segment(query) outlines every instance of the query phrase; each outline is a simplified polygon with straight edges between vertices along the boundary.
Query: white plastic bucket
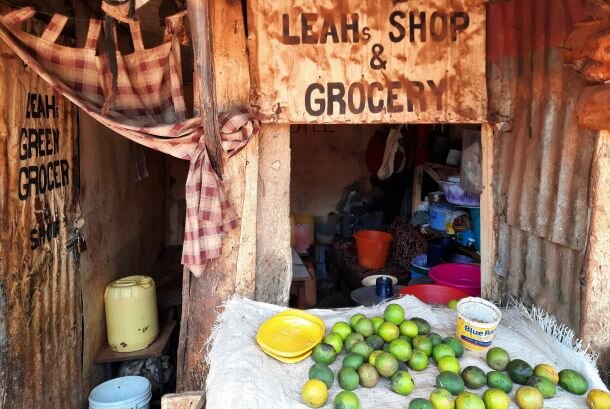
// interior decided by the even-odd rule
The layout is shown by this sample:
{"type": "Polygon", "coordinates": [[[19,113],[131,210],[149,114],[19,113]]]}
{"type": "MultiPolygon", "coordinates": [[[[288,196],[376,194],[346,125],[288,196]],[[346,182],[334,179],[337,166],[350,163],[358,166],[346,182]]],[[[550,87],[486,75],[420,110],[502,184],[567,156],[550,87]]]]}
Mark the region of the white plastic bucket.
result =
{"type": "Polygon", "coordinates": [[[149,409],[149,405],[152,395],[150,381],[144,377],[136,376],[127,376],[110,380],[99,385],[92,390],[89,396],[89,409],[149,409]]]}
{"type": "Polygon", "coordinates": [[[502,316],[501,312],[495,305],[488,301],[477,297],[468,297],[459,301],[457,305],[457,315],[456,336],[463,346],[467,349],[473,351],[484,351],[490,348],[495,336],[496,330],[502,316]]]}

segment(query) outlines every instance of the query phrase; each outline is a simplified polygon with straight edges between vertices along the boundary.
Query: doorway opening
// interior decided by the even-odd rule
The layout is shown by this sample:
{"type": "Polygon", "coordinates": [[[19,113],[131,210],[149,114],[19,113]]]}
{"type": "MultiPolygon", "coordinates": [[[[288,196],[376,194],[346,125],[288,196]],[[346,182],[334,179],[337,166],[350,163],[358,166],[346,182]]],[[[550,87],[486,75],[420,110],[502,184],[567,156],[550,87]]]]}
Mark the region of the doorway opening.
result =
{"type": "MultiPolygon", "coordinates": [[[[478,288],[461,288],[469,294],[480,293],[481,235],[481,207],[483,183],[482,125],[374,125],[292,125],[291,130],[291,174],[290,197],[293,261],[293,276],[290,304],[299,308],[332,308],[379,303],[375,288],[377,275],[391,275],[395,294],[415,285],[426,284],[441,284],[441,276],[430,277],[430,268],[436,266],[435,272],[450,268],[454,277],[456,271],[478,284],[478,288]],[[390,237],[387,254],[375,263],[366,260],[368,240],[383,242],[385,237],[390,237]],[[369,231],[384,232],[390,236],[365,237],[369,231]]],[[[460,287],[459,283],[443,282],[444,285],[460,287]]]]}

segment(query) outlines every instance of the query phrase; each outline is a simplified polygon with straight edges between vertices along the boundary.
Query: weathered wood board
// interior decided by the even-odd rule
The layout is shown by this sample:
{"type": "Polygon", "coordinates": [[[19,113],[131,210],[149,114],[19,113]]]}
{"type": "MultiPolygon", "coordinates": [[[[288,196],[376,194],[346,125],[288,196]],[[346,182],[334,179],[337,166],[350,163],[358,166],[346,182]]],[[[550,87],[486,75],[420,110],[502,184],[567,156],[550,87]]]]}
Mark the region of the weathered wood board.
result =
{"type": "Polygon", "coordinates": [[[485,0],[411,0],[382,2],[362,0],[301,0],[294,2],[267,0],[248,1],[249,45],[252,84],[251,105],[265,122],[318,123],[429,123],[433,122],[466,123],[484,122],[486,116],[485,41],[486,35],[485,0]]]}

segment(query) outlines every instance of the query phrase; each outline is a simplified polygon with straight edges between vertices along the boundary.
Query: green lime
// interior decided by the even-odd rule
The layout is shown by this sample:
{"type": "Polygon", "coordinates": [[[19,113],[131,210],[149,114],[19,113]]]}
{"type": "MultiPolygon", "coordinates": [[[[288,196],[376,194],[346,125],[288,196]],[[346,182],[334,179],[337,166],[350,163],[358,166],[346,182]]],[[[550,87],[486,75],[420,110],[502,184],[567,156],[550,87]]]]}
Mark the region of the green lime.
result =
{"type": "Polygon", "coordinates": [[[427,354],[425,355],[431,356],[432,355],[433,347],[431,340],[426,336],[422,335],[419,335],[414,338],[413,339],[412,344],[413,348],[421,351],[425,353],[427,354]]]}
{"type": "Polygon", "coordinates": [[[455,399],[449,391],[440,387],[439,389],[434,389],[430,395],[429,399],[434,409],[455,409],[455,399]]]}
{"type": "Polygon", "coordinates": [[[509,362],[506,368],[506,370],[513,382],[521,385],[525,385],[527,381],[533,374],[533,368],[526,362],[520,359],[516,359],[509,362]]]}
{"type": "Polygon", "coordinates": [[[391,322],[398,326],[404,321],[405,317],[405,312],[402,306],[395,304],[390,304],[385,308],[383,317],[386,322],[391,322]]]}
{"type": "Polygon", "coordinates": [[[363,341],[364,341],[364,337],[361,334],[357,333],[350,333],[346,338],[344,342],[344,349],[348,352],[350,352],[352,347],[357,343],[363,341]]]}
{"type": "Polygon", "coordinates": [[[418,327],[416,323],[414,321],[410,320],[406,320],[401,323],[399,327],[401,335],[404,335],[409,337],[412,338],[416,337],[419,333],[418,332],[418,327]]]}
{"type": "Polygon", "coordinates": [[[464,383],[461,377],[457,374],[453,372],[441,372],[436,379],[436,386],[448,390],[452,395],[456,396],[460,393],[464,391],[464,383]]]}
{"type": "Polygon", "coordinates": [[[480,397],[473,393],[464,391],[459,394],[456,399],[456,409],[486,409],[485,405],[483,401],[480,397]]]}
{"type": "Polygon", "coordinates": [[[354,344],[350,350],[351,354],[352,353],[358,354],[362,356],[366,362],[373,351],[374,351],[373,348],[364,341],[361,341],[355,344],[354,344]]]}
{"type": "Polygon", "coordinates": [[[457,373],[455,374],[460,374],[461,370],[459,362],[455,357],[451,356],[442,356],[437,363],[439,372],[443,372],[447,371],[457,373]]]}
{"type": "Polygon", "coordinates": [[[364,363],[364,359],[362,355],[357,354],[353,353],[349,353],[344,357],[342,365],[344,367],[350,367],[356,370],[358,370],[360,366],[364,363]]]}
{"type": "Polygon", "coordinates": [[[534,375],[528,379],[526,385],[534,387],[540,391],[545,399],[551,398],[555,396],[556,392],[556,386],[552,382],[545,378],[538,376],[534,375]]]}
{"type": "Polygon", "coordinates": [[[360,381],[360,385],[367,388],[371,388],[375,386],[378,382],[379,378],[379,374],[373,365],[365,363],[358,369],[358,373],[360,381]]]}
{"type": "Polygon", "coordinates": [[[448,307],[449,308],[455,310],[457,309],[458,300],[452,299],[454,300],[449,301],[447,305],[448,307]]]}
{"type": "Polygon", "coordinates": [[[478,389],[486,385],[487,381],[487,376],[485,372],[481,369],[475,366],[468,366],[462,371],[461,376],[464,382],[465,386],[471,389],[478,389]]]}
{"type": "Polygon", "coordinates": [[[335,350],[337,354],[340,354],[343,348],[343,340],[339,334],[330,332],[330,334],[325,337],[323,342],[332,346],[335,350]]]}
{"type": "Polygon", "coordinates": [[[405,371],[397,371],[391,378],[391,386],[393,391],[398,394],[405,396],[410,394],[413,390],[415,385],[413,379],[409,373],[405,371]]]}
{"type": "Polygon", "coordinates": [[[422,398],[414,398],[409,404],[408,409],[434,409],[433,405],[427,400],[422,398]]]}
{"type": "Polygon", "coordinates": [[[366,339],[367,344],[371,346],[374,350],[378,350],[383,348],[384,344],[384,340],[378,335],[373,334],[375,335],[368,336],[366,339]]]}
{"type": "Polygon", "coordinates": [[[446,337],[442,342],[448,345],[453,349],[455,353],[455,357],[458,358],[462,357],[464,353],[464,348],[460,342],[459,340],[458,340],[454,337],[446,337]]]}
{"type": "Polygon", "coordinates": [[[427,336],[431,341],[433,345],[433,347],[438,345],[442,343],[442,338],[439,334],[432,332],[430,332],[427,336]]]}
{"type": "Polygon", "coordinates": [[[375,366],[379,374],[385,377],[391,377],[398,369],[398,362],[396,358],[392,354],[385,352],[383,352],[376,357],[375,362],[375,366]]]}
{"type": "Polygon", "coordinates": [[[588,390],[589,386],[587,380],[579,373],[573,370],[569,369],[565,369],[559,372],[559,385],[565,390],[573,394],[579,395],[583,395],[588,390]]]}
{"type": "Polygon", "coordinates": [[[423,352],[419,350],[413,350],[412,354],[408,362],[408,366],[412,369],[416,371],[422,371],[428,367],[429,361],[429,357],[423,352]]]}
{"type": "Polygon", "coordinates": [[[507,351],[499,347],[496,347],[489,349],[486,355],[486,359],[489,367],[497,371],[504,371],[507,367],[510,361],[510,357],[507,351]]]}
{"type": "Polygon", "coordinates": [[[506,373],[498,371],[490,371],[487,375],[487,385],[489,388],[498,389],[508,394],[512,391],[513,387],[513,383],[509,376],[506,373]]]}
{"type": "Polygon", "coordinates": [[[348,323],[344,322],[338,322],[333,325],[331,332],[340,335],[343,340],[344,340],[352,333],[352,329],[348,323]]]}
{"type": "Polygon", "coordinates": [[[359,313],[354,315],[350,318],[349,325],[350,323],[351,328],[355,330],[355,326],[358,320],[362,318],[366,318],[363,314],[359,313]]]}
{"type": "Polygon", "coordinates": [[[367,318],[360,318],[356,323],[354,328],[357,333],[359,333],[365,337],[367,337],[373,334],[374,332],[374,326],[372,322],[372,321],[367,318]]]}
{"type": "Polygon", "coordinates": [[[334,375],[331,369],[327,365],[319,363],[315,363],[310,369],[308,375],[309,379],[316,379],[324,382],[328,389],[330,389],[334,381],[334,375]]]}
{"type": "Polygon", "coordinates": [[[337,354],[333,346],[326,344],[322,343],[317,345],[313,348],[312,357],[315,362],[324,364],[329,365],[335,361],[337,354]]]}
{"type": "Polygon", "coordinates": [[[425,320],[421,318],[416,317],[411,319],[414,321],[418,327],[418,334],[423,335],[427,335],[430,331],[430,324],[425,320]]]}
{"type": "Polygon", "coordinates": [[[443,343],[442,343],[433,347],[432,356],[437,363],[442,357],[446,356],[450,356],[455,357],[455,352],[451,346],[443,343]]]}
{"type": "Polygon", "coordinates": [[[384,322],[379,329],[379,335],[387,343],[391,342],[397,338],[400,334],[399,329],[397,325],[391,322],[384,322]]]}
{"type": "Polygon", "coordinates": [[[395,356],[397,360],[405,362],[410,358],[412,354],[412,350],[411,345],[407,342],[400,339],[396,339],[390,343],[390,353],[395,356]]]}
{"type": "Polygon", "coordinates": [[[376,359],[378,355],[384,352],[385,351],[379,350],[374,350],[369,357],[368,363],[369,363],[374,366],[375,364],[376,359]]]}
{"type": "Polygon", "coordinates": [[[337,378],[340,385],[342,389],[350,391],[356,389],[358,386],[360,381],[359,376],[356,370],[350,367],[344,367],[339,370],[337,378]]]}
{"type": "Polygon", "coordinates": [[[350,391],[340,391],[335,397],[333,405],[333,409],[360,409],[360,402],[356,394],[350,391]]]}
{"type": "Polygon", "coordinates": [[[373,324],[374,328],[374,333],[377,334],[378,334],[379,327],[385,322],[383,318],[381,317],[373,317],[371,320],[373,324]]]}
{"type": "Polygon", "coordinates": [[[486,409],[509,409],[510,405],[510,397],[503,391],[499,389],[492,388],[486,390],[483,394],[483,399],[486,409]]]}

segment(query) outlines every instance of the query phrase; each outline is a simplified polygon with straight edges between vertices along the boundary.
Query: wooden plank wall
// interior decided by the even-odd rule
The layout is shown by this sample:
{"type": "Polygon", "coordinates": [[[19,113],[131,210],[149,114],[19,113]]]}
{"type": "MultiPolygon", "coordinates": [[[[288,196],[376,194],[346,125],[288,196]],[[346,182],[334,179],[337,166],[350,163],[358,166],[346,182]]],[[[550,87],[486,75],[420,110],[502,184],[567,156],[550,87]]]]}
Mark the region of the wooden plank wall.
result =
{"type": "MultiPolygon", "coordinates": [[[[228,160],[224,158],[222,179],[228,196],[240,219],[248,221],[226,235],[223,241],[222,257],[210,263],[201,278],[196,278],[190,274],[185,274],[183,293],[183,317],[178,355],[178,391],[203,390],[207,368],[205,357],[206,344],[217,316],[219,306],[233,294],[253,298],[255,290],[256,252],[256,226],[259,140],[254,139],[240,152],[228,160]]],[[[216,77],[216,98],[219,112],[248,104],[248,96],[250,83],[245,40],[245,29],[241,2],[229,0],[213,1],[214,58],[216,77]]]]}

